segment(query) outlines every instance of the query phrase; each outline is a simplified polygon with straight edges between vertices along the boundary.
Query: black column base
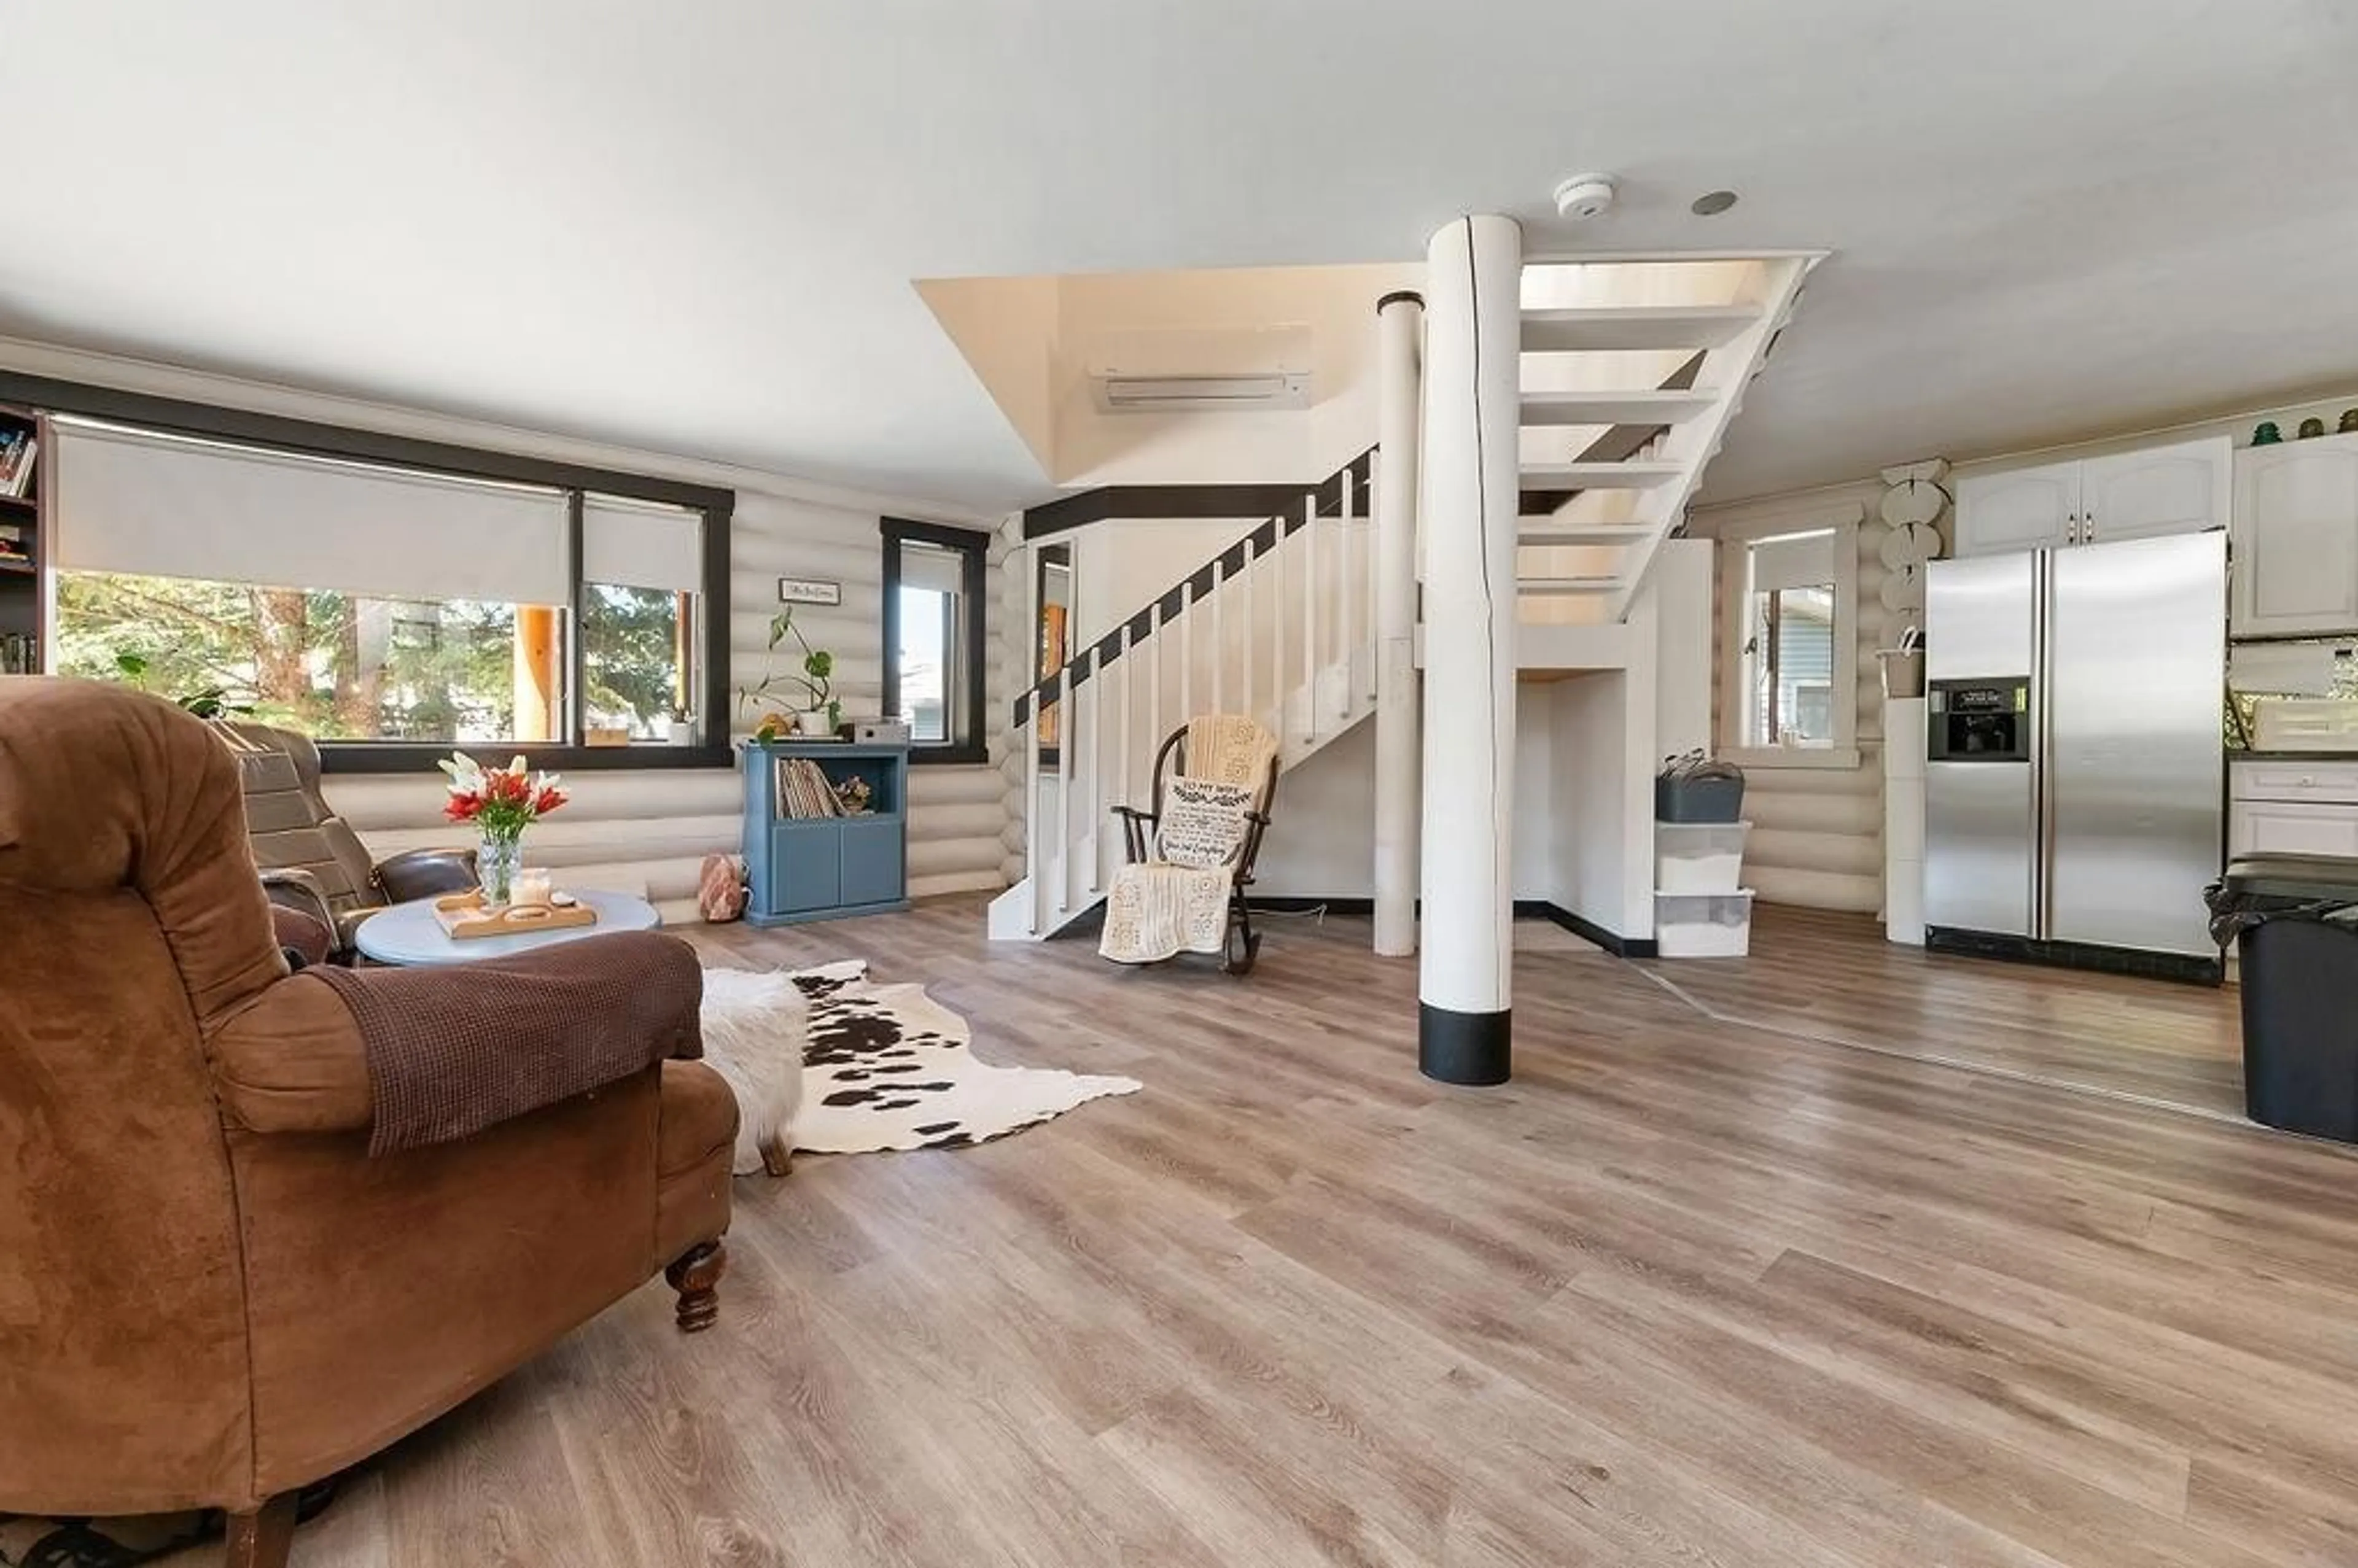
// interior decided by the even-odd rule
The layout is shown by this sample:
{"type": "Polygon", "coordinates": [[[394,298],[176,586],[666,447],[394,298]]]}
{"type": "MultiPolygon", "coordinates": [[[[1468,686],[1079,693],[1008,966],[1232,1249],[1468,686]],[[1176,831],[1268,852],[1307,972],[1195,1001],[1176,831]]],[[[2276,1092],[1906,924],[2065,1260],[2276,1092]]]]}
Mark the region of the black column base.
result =
{"type": "Polygon", "coordinates": [[[1419,1002],[1419,1067],[1422,1075],[1446,1084],[1472,1087],[1493,1086],[1507,1083],[1510,1076],[1511,1009],[1485,1012],[1464,1012],[1419,1002]]]}

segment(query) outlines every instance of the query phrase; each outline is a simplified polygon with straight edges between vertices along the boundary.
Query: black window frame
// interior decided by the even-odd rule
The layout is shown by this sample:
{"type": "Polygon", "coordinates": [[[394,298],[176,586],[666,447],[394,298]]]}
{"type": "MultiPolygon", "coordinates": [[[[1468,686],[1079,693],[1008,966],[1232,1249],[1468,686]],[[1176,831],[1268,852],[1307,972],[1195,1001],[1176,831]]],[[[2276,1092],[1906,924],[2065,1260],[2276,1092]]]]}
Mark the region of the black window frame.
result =
{"type": "MultiPolygon", "coordinates": [[[[565,742],[489,741],[508,755],[523,754],[535,768],[577,772],[733,767],[730,678],[730,528],[736,503],[735,491],[227,407],[0,370],[0,403],[248,446],[479,479],[543,486],[568,492],[568,729],[578,739],[565,742]],[[582,498],[587,492],[666,503],[701,514],[701,581],[697,633],[701,735],[694,746],[649,743],[609,747],[581,745],[582,498]]],[[[322,770],[330,773],[428,773],[453,750],[449,742],[319,741],[322,770]]]]}
{"type": "Polygon", "coordinates": [[[911,765],[975,765],[988,762],[987,703],[987,563],[990,535],[974,529],[886,516],[879,521],[882,551],[882,710],[888,719],[900,712],[900,589],[902,579],[902,545],[916,542],[960,552],[961,593],[969,612],[964,617],[962,669],[956,673],[963,689],[952,708],[971,732],[942,742],[910,742],[909,759],[911,765]]]}

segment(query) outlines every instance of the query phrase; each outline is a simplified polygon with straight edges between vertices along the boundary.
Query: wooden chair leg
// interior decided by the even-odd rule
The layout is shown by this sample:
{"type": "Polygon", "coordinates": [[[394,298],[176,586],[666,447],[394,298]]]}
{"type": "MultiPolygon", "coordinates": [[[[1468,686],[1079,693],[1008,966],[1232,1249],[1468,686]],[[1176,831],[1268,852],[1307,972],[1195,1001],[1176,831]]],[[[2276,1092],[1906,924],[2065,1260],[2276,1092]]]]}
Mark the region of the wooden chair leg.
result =
{"type": "Polygon", "coordinates": [[[287,1568],[297,1519],[297,1493],[289,1490],[268,1498],[254,1510],[231,1512],[227,1518],[226,1568],[287,1568]]]}
{"type": "Polygon", "coordinates": [[[717,1285],[726,1271],[727,1256],[724,1245],[718,1240],[698,1245],[667,1267],[665,1278],[678,1293],[676,1325],[682,1334],[691,1334],[709,1328],[718,1317],[717,1285]]]}
{"type": "Polygon", "coordinates": [[[773,1177],[786,1177],[792,1173],[792,1147],[789,1134],[783,1130],[758,1145],[765,1173],[773,1177]]]}

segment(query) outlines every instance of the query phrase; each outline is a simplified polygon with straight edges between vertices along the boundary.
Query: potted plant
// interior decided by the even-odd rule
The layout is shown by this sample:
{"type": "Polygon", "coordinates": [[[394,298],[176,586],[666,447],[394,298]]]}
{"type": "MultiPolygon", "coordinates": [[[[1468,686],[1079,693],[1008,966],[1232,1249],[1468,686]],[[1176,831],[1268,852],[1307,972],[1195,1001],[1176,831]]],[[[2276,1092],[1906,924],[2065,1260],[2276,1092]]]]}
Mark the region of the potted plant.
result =
{"type": "Polygon", "coordinates": [[[815,648],[794,621],[794,607],[788,606],[770,622],[766,648],[772,657],[790,635],[802,651],[800,672],[779,672],[773,669],[754,685],[740,687],[741,709],[766,700],[774,702],[773,690],[781,687],[800,704],[791,710],[776,710],[765,716],[754,733],[757,740],[771,741],[791,732],[814,739],[833,736],[840,721],[840,704],[830,689],[835,659],[829,651],[815,648]]]}

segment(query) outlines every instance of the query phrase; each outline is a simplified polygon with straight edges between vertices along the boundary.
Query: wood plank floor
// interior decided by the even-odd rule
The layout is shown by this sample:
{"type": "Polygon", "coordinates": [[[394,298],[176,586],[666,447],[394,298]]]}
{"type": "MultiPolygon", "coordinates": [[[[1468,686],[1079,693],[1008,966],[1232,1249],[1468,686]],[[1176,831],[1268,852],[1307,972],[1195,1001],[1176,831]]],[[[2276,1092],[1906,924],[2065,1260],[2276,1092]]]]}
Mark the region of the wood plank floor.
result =
{"type": "Polygon", "coordinates": [[[1762,905],[1756,914],[1751,962],[1664,963],[1655,972],[1704,1009],[1725,1020],[2192,1108],[2240,1118],[2243,1101],[2237,990],[2092,974],[2061,975],[2043,968],[1942,955],[1887,943],[1872,917],[1762,905]]]}
{"type": "MultiPolygon", "coordinates": [[[[1714,1021],[1632,966],[1598,954],[1527,953],[1516,961],[1517,1078],[1498,1090],[1449,1090],[1413,1071],[1413,965],[1372,957],[1362,921],[1273,925],[1259,973],[1240,983],[1199,968],[1117,971],[1080,945],[989,946],[974,900],[891,917],[715,940],[720,961],[774,964],[866,956],[882,979],[925,979],[995,1059],[1134,1074],[1147,1088],[970,1152],[803,1159],[791,1180],[742,1182],[719,1326],[681,1340],[660,1286],[639,1292],[495,1390],[370,1465],[296,1545],[299,1568],[451,1563],[899,1565],[1700,1565],[2319,1568],[2358,1563],[2358,1157],[2237,1125],[1714,1021]]],[[[1877,1026],[1901,1032],[1970,1006],[2030,1049],[2089,1049],[2076,977],[1898,965],[1868,984],[1915,983],[1877,1026]]],[[[1780,938],[1749,967],[1783,1011],[1823,1019],[1840,974],[1781,975],[1780,938]]],[[[2104,981],[2093,993],[2130,1017],[2136,1000],[2104,981]]]]}

